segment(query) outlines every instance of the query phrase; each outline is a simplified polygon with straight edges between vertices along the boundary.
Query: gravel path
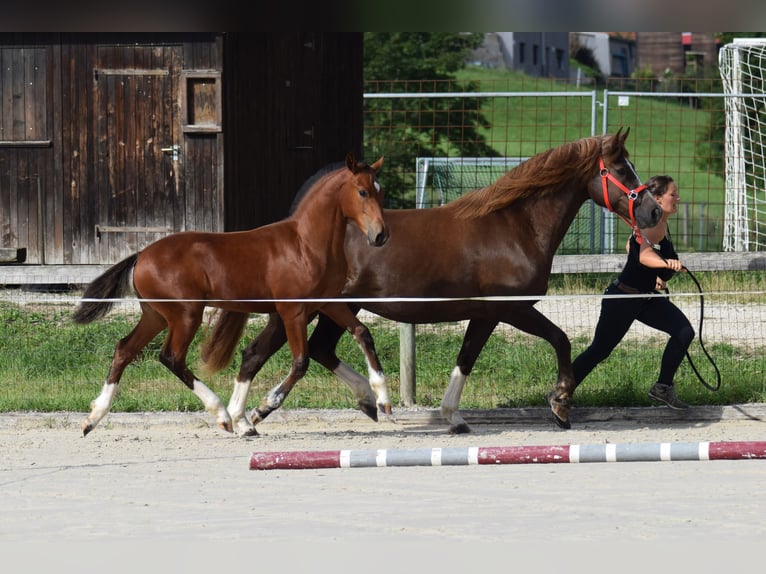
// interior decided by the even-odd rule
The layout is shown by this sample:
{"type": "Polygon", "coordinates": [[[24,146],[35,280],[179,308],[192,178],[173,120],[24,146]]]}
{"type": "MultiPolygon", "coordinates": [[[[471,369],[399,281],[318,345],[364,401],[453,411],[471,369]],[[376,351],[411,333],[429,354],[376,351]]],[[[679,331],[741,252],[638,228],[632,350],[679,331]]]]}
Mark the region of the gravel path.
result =
{"type": "MultiPolygon", "coordinates": [[[[714,412],[695,406],[696,416],[682,419],[662,407],[617,411],[596,421],[582,416],[569,432],[519,410],[516,422],[473,423],[472,435],[447,436],[442,423],[429,423],[431,412],[404,409],[377,424],[355,411],[278,411],[260,425],[261,436],[243,440],[217,430],[207,414],[112,414],[85,439],[80,432],[81,414],[0,414],[0,486],[3,491],[0,538],[9,558],[31,544],[53,541],[63,545],[63,554],[97,541],[101,551],[111,544],[131,544],[130,548],[155,548],[177,567],[176,559],[162,554],[182,545],[186,556],[201,555],[196,565],[220,566],[221,553],[241,566],[248,552],[268,548],[273,561],[315,569],[323,551],[329,564],[347,563],[336,552],[366,560],[391,565],[411,553],[418,562],[433,548],[434,566],[442,559],[447,572],[466,561],[506,566],[511,552],[518,563],[535,565],[551,542],[571,560],[587,549],[627,548],[648,543],[656,550],[621,569],[666,558],[690,545],[690,560],[684,566],[723,564],[700,552],[709,543],[720,549],[761,542],[766,532],[766,460],[679,461],[472,466],[249,470],[252,452],[488,446],[679,442],[766,441],[766,405],[747,405],[714,412]],[[483,554],[490,548],[503,548],[503,553],[483,554]]],[[[148,553],[121,551],[119,564],[144,567],[148,553]]],[[[26,566],[51,559],[50,554],[26,552],[26,566]]],[[[73,563],[88,563],[79,549],[73,563]]],[[[739,555],[725,554],[729,567],[739,555]]]]}

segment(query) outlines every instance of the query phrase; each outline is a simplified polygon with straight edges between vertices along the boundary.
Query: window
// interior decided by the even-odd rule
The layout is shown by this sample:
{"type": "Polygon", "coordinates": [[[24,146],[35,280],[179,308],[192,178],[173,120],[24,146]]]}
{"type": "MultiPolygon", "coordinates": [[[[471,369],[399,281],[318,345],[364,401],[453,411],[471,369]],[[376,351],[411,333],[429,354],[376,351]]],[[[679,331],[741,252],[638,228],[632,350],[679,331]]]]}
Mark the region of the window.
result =
{"type": "Polygon", "coordinates": [[[188,70],[181,73],[181,108],[183,132],[220,132],[222,128],[221,93],[221,76],[219,71],[202,71],[188,70]]]}
{"type": "Polygon", "coordinates": [[[51,142],[48,133],[48,99],[46,79],[47,71],[47,53],[45,48],[25,47],[5,47],[0,49],[0,116],[0,146],[27,147],[50,146],[51,142]]]}

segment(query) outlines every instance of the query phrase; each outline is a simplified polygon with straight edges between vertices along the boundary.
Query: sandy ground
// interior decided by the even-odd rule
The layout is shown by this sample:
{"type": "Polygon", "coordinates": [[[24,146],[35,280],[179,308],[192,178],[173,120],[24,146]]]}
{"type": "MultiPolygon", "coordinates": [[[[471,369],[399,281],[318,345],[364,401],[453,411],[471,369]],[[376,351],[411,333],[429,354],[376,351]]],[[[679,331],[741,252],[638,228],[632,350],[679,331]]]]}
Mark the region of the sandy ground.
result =
{"type": "Polygon", "coordinates": [[[216,429],[206,414],[112,414],[86,438],[80,435],[81,414],[0,414],[0,491],[2,495],[0,543],[5,559],[44,564],[74,552],[73,562],[85,566],[82,554],[107,549],[116,566],[138,567],[154,553],[153,564],[165,556],[174,570],[183,567],[173,549],[181,548],[192,566],[221,567],[221,543],[234,544],[225,554],[237,565],[247,565],[246,557],[269,547],[273,560],[286,560],[280,570],[305,572],[316,567],[323,552],[336,567],[345,564],[338,552],[387,565],[399,555],[425,552],[448,572],[484,559],[500,567],[514,560],[561,569],[544,554],[556,546],[570,557],[621,548],[636,555],[621,571],[651,559],[671,559],[685,547],[701,567],[727,567],[766,535],[766,460],[669,461],[566,464],[526,464],[284,470],[250,470],[252,452],[489,446],[680,442],[766,441],[766,406],[759,406],[752,416],[699,421],[633,417],[576,424],[567,432],[548,424],[474,424],[471,435],[449,436],[444,425],[388,419],[376,423],[353,411],[278,411],[259,426],[261,436],[244,440],[216,429]],[[59,545],[60,554],[35,551],[41,543],[59,545]],[[709,544],[717,547],[716,557],[702,559],[709,544]],[[640,548],[655,548],[649,555],[640,548]]]}

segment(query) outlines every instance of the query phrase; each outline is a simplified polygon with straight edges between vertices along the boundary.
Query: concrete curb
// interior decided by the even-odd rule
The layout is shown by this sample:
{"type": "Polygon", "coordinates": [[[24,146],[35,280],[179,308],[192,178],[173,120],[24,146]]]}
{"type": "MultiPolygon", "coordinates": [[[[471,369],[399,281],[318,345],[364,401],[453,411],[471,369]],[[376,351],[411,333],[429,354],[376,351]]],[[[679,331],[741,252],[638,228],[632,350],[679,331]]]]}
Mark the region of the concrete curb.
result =
{"type": "MultiPolygon", "coordinates": [[[[766,402],[734,405],[714,406],[693,406],[685,411],[676,411],[663,406],[649,407],[573,407],[569,415],[574,429],[579,424],[596,422],[654,424],[672,424],[742,420],[766,422],[766,402]]],[[[206,412],[143,412],[139,413],[110,413],[100,426],[105,427],[131,427],[174,426],[198,428],[215,427],[212,419],[206,412]]],[[[460,410],[468,425],[541,425],[555,427],[550,410],[546,407],[473,409],[460,410]]],[[[261,424],[271,426],[316,423],[330,424],[370,422],[369,418],[359,411],[350,409],[282,409],[271,414],[269,418],[261,424]]],[[[79,428],[86,413],[64,412],[10,412],[0,414],[0,429],[59,428],[79,428]]],[[[420,426],[446,429],[447,425],[437,408],[407,407],[397,407],[391,417],[381,417],[380,421],[405,427],[420,426]]]]}

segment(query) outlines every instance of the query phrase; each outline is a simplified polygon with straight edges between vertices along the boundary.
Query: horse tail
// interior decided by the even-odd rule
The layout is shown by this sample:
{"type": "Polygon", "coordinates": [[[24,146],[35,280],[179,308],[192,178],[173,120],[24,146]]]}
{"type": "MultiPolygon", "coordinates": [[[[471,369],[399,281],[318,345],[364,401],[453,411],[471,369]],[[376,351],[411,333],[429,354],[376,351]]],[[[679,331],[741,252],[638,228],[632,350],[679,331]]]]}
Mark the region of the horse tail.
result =
{"type": "Polygon", "coordinates": [[[75,323],[86,324],[102,318],[110,311],[114,303],[114,299],[121,298],[130,291],[130,278],[139,253],[135,253],[111,267],[88,285],[83,295],[83,299],[75,311],[72,318],[75,323]],[[101,299],[102,301],[89,301],[101,299]]]}
{"type": "Polygon", "coordinates": [[[211,318],[211,325],[201,346],[200,353],[204,371],[209,375],[220,371],[229,365],[233,356],[236,345],[241,338],[250,314],[241,312],[217,310],[211,318]]]}

